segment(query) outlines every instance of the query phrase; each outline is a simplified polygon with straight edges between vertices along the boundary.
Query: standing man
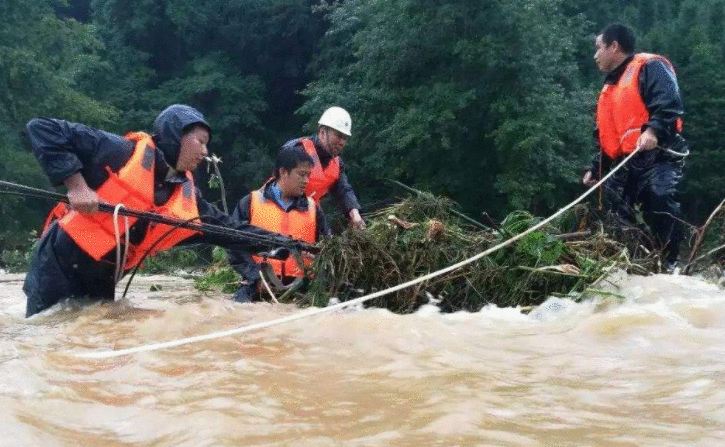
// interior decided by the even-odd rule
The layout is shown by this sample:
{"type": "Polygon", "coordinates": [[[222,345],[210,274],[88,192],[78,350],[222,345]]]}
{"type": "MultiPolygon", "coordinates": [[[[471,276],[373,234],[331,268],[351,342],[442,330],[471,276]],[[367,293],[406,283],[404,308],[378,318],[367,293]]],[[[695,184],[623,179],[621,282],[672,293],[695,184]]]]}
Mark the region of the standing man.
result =
{"type": "Polygon", "coordinates": [[[348,112],[342,108],[334,106],[329,108],[323,113],[318,122],[317,134],[312,137],[303,137],[288,141],[282,147],[302,147],[312,157],[314,164],[305,193],[318,204],[324,196],[331,192],[339,208],[350,220],[354,228],[363,230],[366,226],[360,214],[360,205],[344,171],[344,166],[340,156],[351,134],[351,118],[348,112]]]}
{"type": "Polygon", "coordinates": [[[664,56],[634,52],[635,40],[631,29],[621,24],[610,24],[596,37],[594,58],[599,69],[607,74],[597,103],[596,132],[600,152],[594,156],[592,165],[583,178],[583,184],[590,186],[600,179],[606,170],[637,149],[641,151],[630,160],[629,165],[621,169],[605,183],[605,196],[611,211],[628,221],[634,222],[633,207],[640,203],[645,220],[662,246],[667,270],[671,272],[676,268],[680,242],[683,238],[680,205],[676,198],[688,147],[681,135],[683,107],[673,66],[664,56]]]}
{"type": "MultiPolygon", "coordinates": [[[[313,200],[305,195],[314,165],[313,159],[301,146],[282,147],[277,157],[274,175],[262,188],[247,195],[240,200],[231,216],[241,222],[248,222],[254,226],[285,235],[313,244],[329,233],[323,213],[313,200]]],[[[290,256],[285,260],[267,259],[239,250],[228,250],[230,264],[242,277],[244,283],[232,298],[239,302],[250,302],[259,289],[260,281],[260,268],[263,263],[269,265],[278,283],[286,285],[299,278],[305,277],[303,267],[310,265],[309,259],[304,260],[304,266],[300,266],[294,256],[290,256]]]]}
{"type": "Polygon", "coordinates": [[[137,266],[147,256],[182,243],[200,242],[257,252],[271,248],[262,238],[278,246],[285,246],[289,239],[232,219],[201,198],[191,173],[208,154],[207,146],[211,138],[211,128],[200,111],[185,105],[171,105],[156,118],[153,136],[140,132],[130,133],[123,137],[79,124],[48,118],[33,119],[26,127],[32,148],[40,164],[54,185],[66,184],[69,204],[61,203],[50,214],[24,283],[23,289],[27,296],[27,317],[42,311],[68,297],[86,297],[97,300],[114,300],[115,286],[122,275],[137,266]],[[98,211],[100,202],[125,205],[136,210],[150,212],[181,220],[221,225],[246,232],[246,237],[209,234],[194,230],[153,223],[146,219],[128,217],[128,229],[126,234],[126,221],[98,211]]]}

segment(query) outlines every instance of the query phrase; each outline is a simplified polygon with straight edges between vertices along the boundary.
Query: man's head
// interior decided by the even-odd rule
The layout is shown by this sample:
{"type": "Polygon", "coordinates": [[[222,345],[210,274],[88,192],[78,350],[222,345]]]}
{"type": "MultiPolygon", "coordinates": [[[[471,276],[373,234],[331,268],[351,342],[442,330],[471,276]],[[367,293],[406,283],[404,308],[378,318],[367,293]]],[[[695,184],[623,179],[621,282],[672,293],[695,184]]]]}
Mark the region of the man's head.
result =
{"type": "Polygon", "coordinates": [[[303,196],[308,183],[310,174],[314,164],[313,160],[301,146],[282,148],[278,154],[275,166],[275,178],[277,185],[282,192],[283,197],[289,199],[303,196]]]}
{"type": "Polygon", "coordinates": [[[166,161],[169,165],[178,171],[187,171],[195,169],[208,153],[207,146],[211,138],[211,129],[201,112],[189,106],[177,104],[168,107],[157,116],[154,126],[154,142],[163,154],[166,161]]]}
{"type": "Polygon", "coordinates": [[[600,71],[607,73],[612,71],[622,64],[627,57],[634,52],[635,40],[632,30],[624,25],[616,23],[606,26],[596,38],[595,45],[595,53],[594,58],[600,71]]]}
{"type": "Polygon", "coordinates": [[[318,122],[318,129],[317,133],[318,139],[326,151],[335,156],[339,155],[345,147],[348,139],[351,135],[351,118],[348,112],[340,107],[335,106],[329,108],[323,113],[318,122]]]}

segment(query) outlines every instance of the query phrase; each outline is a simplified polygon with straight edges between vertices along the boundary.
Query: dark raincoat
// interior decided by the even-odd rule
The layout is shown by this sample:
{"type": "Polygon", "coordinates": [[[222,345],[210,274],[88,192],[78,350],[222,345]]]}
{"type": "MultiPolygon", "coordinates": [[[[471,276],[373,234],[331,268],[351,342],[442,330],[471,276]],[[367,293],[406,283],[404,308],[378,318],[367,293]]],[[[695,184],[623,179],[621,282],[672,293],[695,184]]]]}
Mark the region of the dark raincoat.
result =
{"type": "MultiPolygon", "coordinates": [[[[239,273],[245,283],[234,295],[235,300],[241,302],[246,302],[251,300],[258,286],[260,267],[258,263],[253,260],[251,253],[243,250],[228,250],[228,260],[233,269],[239,273]]],[[[251,194],[248,194],[240,200],[231,215],[236,220],[243,222],[249,222],[251,219],[250,211],[251,205],[251,194]]],[[[318,205],[316,215],[316,237],[318,242],[322,236],[330,236],[331,232],[326,222],[325,216],[318,205]]],[[[308,202],[307,197],[303,196],[295,199],[287,210],[288,212],[293,210],[306,211],[308,206],[308,202]]],[[[277,203],[273,194],[270,189],[271,181],[263,186],[262,191],[263,195],[266,199],[277,203]]]]}
{"type": "MultiPolygon", "coordinates": [[[[27,296],[26,317],[36,314],[69,297],[87,297],[93,299],[114,300],[115,249],[99,262],[95,260],[80,249],[57,223],[52,224],[41,238],[25,280],[23,289],[27,296]]],[[[80,171],[91,189],[98,189],[108,177],[107,168],[117,173],[128,161],[134,150],[134,144],[120,136],[82,125],[56,119],[38,118],[30,121],[26,127],[31,146],[39,162],[53,184],[60,185],[68,177],[80,171]]],[[[168,174],[170,169],[167,160],[175,165],[179,152],[182,133],[193,125],[199,124],[209,128],[201,113],[188,106],[174,105],[163,111],[156,120],[153,138],[157,147],[155,168],[154,201],[157,206],[167,202],[175,190],[187,180],[183,173],[168,174]]],[[[288,239],[234,220],[203,199],[198,188],[196,192],[198,212],[203,223],[222,225],[241,230],[275,237],[284,244],[288,239]]],[[[185,240],[184,244],[205,243],[255,252],[270,248],[255,240],[243,240],[216,235],[200,234],[185,240]]],[[[149,221],[139,220],[130,229],[131,243],[138,243],[144,238],[149,221]]]]}
{"type": "MultiPolygon", "coordinates": [[[[688,152],[688,145],[677,129],[677,119],[683,115],[684,111],[675,76],[661,60],[652,60],[645,65],[640,74],[640,94],[649,113],[649,120],[642,129],[650,128],[655,132],[661,148],[637,153],[629,162],[604,184],[605,200],[609,209],[630,224],[635,222],[635,206],[640,204],[645,221],[664,248],[665,259],[670,263],[676,262],[679,252],[679,246],[684,236],[681,220],[681,210],[678,198],[678,187],[683,177],[684,158],[675,154],[688,152]]],[[[600,151],[594,156],[590,170],[597,179],[600,173],[604,174],[621,160],[611,160],[600,151]]],[[[631,56],[605,78],[605,83],[616,84],[633,58],[631,56]]]]}
{"type": "MultiPolygon", "coordinates": [[[[344,214],[347,218],[351,210],[355,209],[360,209],[360,205],[358,200],[344,170],[344,164],[340,156],[340,174],[338,179],[332,186],[330,192],[337,206],[344,214]]],[[[324,150],[317,137],[307,137],[311,139],[316,149],[322,168],[326,169],[333,157],[331,154],[324,150]]],[[[283,148],[299,146],[304,149],[301,141],[301,137],[287,142],[282,146],[283,148]]]]}

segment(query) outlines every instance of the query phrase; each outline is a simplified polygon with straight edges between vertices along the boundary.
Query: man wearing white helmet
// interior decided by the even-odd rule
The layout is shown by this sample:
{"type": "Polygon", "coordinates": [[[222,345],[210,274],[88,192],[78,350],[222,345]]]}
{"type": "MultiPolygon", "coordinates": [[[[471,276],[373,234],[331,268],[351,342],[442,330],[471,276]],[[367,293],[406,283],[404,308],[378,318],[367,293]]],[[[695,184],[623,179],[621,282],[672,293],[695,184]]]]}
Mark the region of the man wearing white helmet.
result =
{"type": "Polygon", "coordinates": [[[348,112],[340,107],[335,106],[327,109],[319,119],[317,133],[312,137],[304,137],[291,140],[284,144],[282,148],[300,146],[314,159],[314,164],[305,193],[319,205],[321,198],[331,192],[338,206],[349,218],[354,228],[365,229],[365,223],[360,214],[360,205],[344,171],[344,166],[340,156],[351,134],[351,118],[348,112]]]}

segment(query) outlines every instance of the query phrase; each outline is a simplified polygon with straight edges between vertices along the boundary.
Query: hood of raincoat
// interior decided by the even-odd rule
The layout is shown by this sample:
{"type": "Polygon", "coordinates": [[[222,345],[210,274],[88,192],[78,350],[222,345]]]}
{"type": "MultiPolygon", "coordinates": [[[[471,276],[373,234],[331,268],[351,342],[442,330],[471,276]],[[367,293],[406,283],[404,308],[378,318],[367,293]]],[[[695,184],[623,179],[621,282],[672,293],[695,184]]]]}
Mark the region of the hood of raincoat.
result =
{"type": "Polygon", "coordinates": [[[184,132],[188,130],[194,125],[200,124],[208,129],[211,139],[211,127],[206,121],[202,113],[192,107],[186,105],[176,104],[167,108],[159,114],[154,123],[154,132],[153,139],[158,149],[162,152],[167,163],[174,169],[178,161],[180,149],[180,142],[184,132]]]}

